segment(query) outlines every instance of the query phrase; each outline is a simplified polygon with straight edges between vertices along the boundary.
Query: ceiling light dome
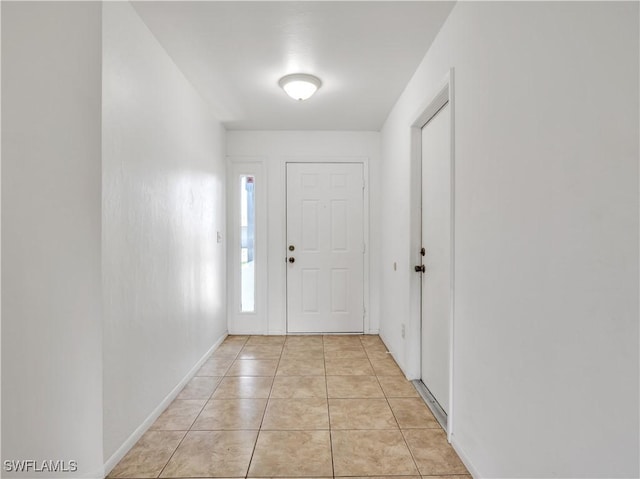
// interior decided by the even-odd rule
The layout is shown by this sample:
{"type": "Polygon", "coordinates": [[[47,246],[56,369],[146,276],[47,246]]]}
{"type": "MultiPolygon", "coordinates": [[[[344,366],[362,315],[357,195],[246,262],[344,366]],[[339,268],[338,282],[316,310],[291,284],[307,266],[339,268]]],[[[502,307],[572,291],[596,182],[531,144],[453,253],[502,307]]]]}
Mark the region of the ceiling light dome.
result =
{"type": "Polygon", "coordinates": [[[296,100],[306,100],[312,96],[322,84],[320,79],[312,75],[306,74],[291,74],[283,77],[279,80],[279,84],[290,97],[296,100]]]}

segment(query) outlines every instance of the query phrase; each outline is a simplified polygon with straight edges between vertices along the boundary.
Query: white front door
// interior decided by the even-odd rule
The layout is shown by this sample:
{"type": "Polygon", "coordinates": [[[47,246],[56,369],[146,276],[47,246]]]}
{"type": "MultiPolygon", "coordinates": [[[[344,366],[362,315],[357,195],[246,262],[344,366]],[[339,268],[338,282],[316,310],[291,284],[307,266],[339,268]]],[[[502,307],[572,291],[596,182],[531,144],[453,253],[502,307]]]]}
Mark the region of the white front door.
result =
{"type": "Polygon", "coordinates": [[[423,261],[425,269],[422,278],[422,380],[445,413],[449,412],[449,370],[451,294],[451,190],[450,129],[450,108],[448,102],[422,127],[422,243],[425,254],[423,261]]]}
{"type": "Polygon", "coordinates": [[[363,333],[364,291],[363,165],[359,163],[287,163],[287,170],[287,331],[294,333],[333,333],[343,332],[363,333]]]}

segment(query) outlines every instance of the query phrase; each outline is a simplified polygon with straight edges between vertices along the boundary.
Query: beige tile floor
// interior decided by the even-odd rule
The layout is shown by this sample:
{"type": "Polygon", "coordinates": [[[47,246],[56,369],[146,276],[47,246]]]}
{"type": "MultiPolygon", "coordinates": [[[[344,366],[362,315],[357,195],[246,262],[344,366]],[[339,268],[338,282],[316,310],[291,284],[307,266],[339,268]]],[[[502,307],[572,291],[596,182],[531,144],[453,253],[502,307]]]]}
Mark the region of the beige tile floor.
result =
{"type": "Polygon", "coordinates": [[[446,440],[446,435],[413,387],[405,378],[378,336],[229,336],[207,361],[179,395],[110,474],[110,478],[243,478],[302,477],[309,478],[402,476],[408,478],[470,479],[468,472],[446,440]]]}

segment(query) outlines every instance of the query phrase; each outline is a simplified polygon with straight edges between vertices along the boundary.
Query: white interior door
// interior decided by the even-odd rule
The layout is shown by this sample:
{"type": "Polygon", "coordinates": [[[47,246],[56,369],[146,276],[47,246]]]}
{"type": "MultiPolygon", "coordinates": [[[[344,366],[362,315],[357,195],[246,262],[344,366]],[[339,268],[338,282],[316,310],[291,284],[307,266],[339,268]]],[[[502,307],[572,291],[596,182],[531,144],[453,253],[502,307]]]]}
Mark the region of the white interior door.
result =
{"type": "Polygon", "coordinates": [[[448,102],[429,121],[422,129],[422,243],[425,250],[423,261],[425,271],[422,277],[422,356],[421,373],[423,382],[447,415],[449,408],[449,384],[451,293],[451,187],[450,134],[450,110],[448,102]]]}
{"type": "Polygon", "coordinates": [[[288,163],[287,171],[287,332],[304,333],[363,332],[364,295],[363,174],[363,165],[359,163],[288,163]]]}

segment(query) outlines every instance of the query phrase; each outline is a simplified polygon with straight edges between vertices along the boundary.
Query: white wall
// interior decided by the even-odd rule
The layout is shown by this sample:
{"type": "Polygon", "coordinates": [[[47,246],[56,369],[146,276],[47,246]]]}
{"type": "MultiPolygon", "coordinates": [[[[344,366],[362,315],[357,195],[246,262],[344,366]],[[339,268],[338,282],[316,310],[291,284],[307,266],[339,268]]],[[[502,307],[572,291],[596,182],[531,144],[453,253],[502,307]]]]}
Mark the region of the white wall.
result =
{"type": "Polygon", "coordinates": [[[102,477],[102,355],[100,250],[101,60],[101,7],[99,3],[47,3],[3,2],[2,9],[2,309],[2,430],[3,460],[77,460],[79,472],[63,474],[27,472],[18,477],[102,477]]]}
{"type": "Polygon", "coordinates": [[[407,316],[415,253],[409,250],[410,125],[451,66],[455,68],[456,238],[454,416],[453,441],[480,477],[638,477],[638,160],[639,156],[638,35],[638,3],[470,3],[458,3],[382,129],[382,285],[381,328],[383,337],[407,371],[420,358],[404,355],[409,345],[400,338],[400,324],[407,316]],[[392,262],[400,264],[394,274],[392,262]]]}
{"type": "Polygon", "coordinates": [[[251,157],[264,159],[267,167],[268,221],[268,331],[273,334],[282,334],[286,332],[286,265],[284,261],[286,244],[285,189],[286,183],[285,162],[300,159],[312,159],[320,161],[329,161],[336,158],[368,158],[369,166],[370,212],[370,236],[369,243],[371,263],[370,305],[369,318],[371,331],[377,332],[379,327],[379,303],[380,287],[377,263],[373,260],[380,252],[379,233],[379,216],[374,213],[380,210],[381,197],[375,192],[379,190],[379,161],[380,153],[379,132],[332,131],[227,131],[227,155],[231,158],[251,157]]]}
{"type": "MultiPolygon", "coordinates": [[[[1,293],[2,287],[2,276],[0,272],[0,371],[1,373],[1,364],[2,352],[1,343],[2,345],[1,336],[2,312],[2,297],[1,293]]],[[[1,401],[2,383],[0,379],[0,460],[2,457],[2,446],[1,442],[2,434],[1,435],[2,427],[2,416],[1,412],[2,410],[1,401]]],[[[2,4],[0,1],[0,53],[2,50],[1,43],[2,45],[2,4]]],[[[1,213],[1,182],[2,160],[2,150],[0,146],[0,211],[1,213]]],[[[0,112],[2,111],[1,102],[2,92],[1,83],[2,76],[1,71],[1,60],[0,63],[0,112]]],[[[1,258],[2,244],[1,240],[2,236],[1,231],[2,229],[0,220],[0,271],[2,262],[1,258]]],[[[2,138],[1,114],[0,117],[0,145],[2,144],[2,138]]],[[[0,478],[2,477],[2,473],[0,470],[0,478]]]]}
{"type": "Polygon", "coordinates": [[[224,243],[216,244],[216,231],[225,232],[225,192],[224,131],[219,122],[211,116],[202,99],[183,76],[128,3],[108,2],[104,4],[103,113],[103,221],[104,341],[104,457],[109,459],[185,377],[198,361],[226,331],[226,275],[224,243]]]}

